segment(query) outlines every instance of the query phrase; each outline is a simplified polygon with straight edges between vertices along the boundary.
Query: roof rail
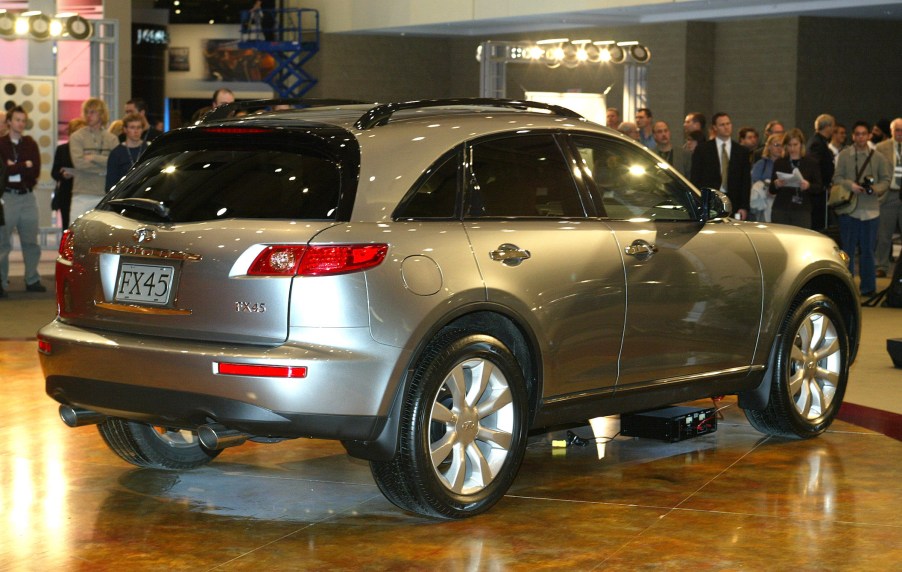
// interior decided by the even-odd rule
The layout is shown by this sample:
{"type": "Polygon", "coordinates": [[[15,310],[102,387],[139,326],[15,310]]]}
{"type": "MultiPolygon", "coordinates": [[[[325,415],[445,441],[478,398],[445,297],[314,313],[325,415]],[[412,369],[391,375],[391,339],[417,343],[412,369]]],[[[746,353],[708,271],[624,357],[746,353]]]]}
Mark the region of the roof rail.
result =
{"type": "Polygon", "coordinates": [[[575,119],[584,119],[581,115],[571,110],[561,106],[532,101],[486,98],[455,98],[451,99],[432,99],[393,103],[388,103],[375,106],[358,119],[354,126],[361,131],[386,124],[394,113],[401,110],[460,105],[497,107],[523,110],[532,108],[546,110],[560,116],[575,119]]]}
{"type": "Polygon", "coordinates": [[[259,110],[271,109],[281,105],[285,105],[295,108],[303,109],[313,107],[340,105],[362,104],[371,103],[357,100],[343,99],[292,98],[278,98],[276,99],[267,99],[249,100],[225,104],[209,111],[202,117],[199,123],[205,123],[234,116],[240,111],[259,110]]]}

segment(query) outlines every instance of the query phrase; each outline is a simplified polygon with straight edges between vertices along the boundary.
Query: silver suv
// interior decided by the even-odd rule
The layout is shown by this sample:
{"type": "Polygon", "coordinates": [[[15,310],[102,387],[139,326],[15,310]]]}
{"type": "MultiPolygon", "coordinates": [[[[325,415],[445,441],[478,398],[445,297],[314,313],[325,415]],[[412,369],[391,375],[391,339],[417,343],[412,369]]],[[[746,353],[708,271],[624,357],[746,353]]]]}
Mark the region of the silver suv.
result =
{"type": "Polygon", "coordinates": [[[504,495],[522,463],[528,432],[710,396],[736,393],[752,425],[768,434],[806,439],[825,431],[839,410],[860,334],[859,298],[843,254],[827,237],[799,228],[734,221],[728,199],[717,190],[697,190],[657,156],[620,135],[561,107],[505,100],[443,100],[376,105],[336,104],[228,117],[247,103],[218,109],[201,124],[164,135],[98,205],[66,230],[57,264],[58,317],[38,333],[47,390],[69,426],[95,424],[112,451],[136,466],[186,470],[211,461],[225,446],[306,437],[341,440],[350,455],[370,461],[374,479],[387,498],[403,509],[439,518],[460,518],[484,512],[504,495]]]}

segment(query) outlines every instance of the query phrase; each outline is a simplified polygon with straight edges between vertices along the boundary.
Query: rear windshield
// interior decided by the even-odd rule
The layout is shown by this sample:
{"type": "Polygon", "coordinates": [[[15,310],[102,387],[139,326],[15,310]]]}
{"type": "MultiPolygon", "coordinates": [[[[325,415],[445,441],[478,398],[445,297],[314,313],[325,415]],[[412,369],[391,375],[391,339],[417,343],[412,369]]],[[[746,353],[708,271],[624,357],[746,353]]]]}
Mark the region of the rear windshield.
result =
{"type": "Polygon", "coordinates": [[[223,140],[208,140],[208,144],[196,140],[189,146],[180,145],[169,152],[159,150],[141,163],[116,185],[99,207],[117,211],[136,219],[152,221],[192,222],[233,218],[335,220],[341,192],[340,165],[334,160],[281,147],[223,146],[223,140]],[[165,216],[151,209],[136,208],[127,201],[114,199],[143,199],[159,203],[165,208],[165,216]]]}

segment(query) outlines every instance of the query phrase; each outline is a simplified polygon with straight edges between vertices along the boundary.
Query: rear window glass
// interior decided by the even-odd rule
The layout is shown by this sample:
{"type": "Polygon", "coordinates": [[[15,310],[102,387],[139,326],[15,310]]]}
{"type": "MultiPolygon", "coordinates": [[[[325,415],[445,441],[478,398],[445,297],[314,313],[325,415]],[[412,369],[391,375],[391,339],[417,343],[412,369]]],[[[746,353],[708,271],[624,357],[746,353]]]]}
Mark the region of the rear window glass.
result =
{"type": "MultiPolygon", "coordinates": [[[[340,171],[338,163],[320,156],[311,156],[279,149],[242,148],[179,150],[150,157],[114,186],[107,199],[146,199],[162,203],[168,210],[167,221],[184,222],[237,218],[270,219],[335,219],[340,194],[340,171]]],[[[123,208],[118,204],[101,207],[124,212],[135,219],[158,220],[152,212],[143,209],[123,208]]]]}

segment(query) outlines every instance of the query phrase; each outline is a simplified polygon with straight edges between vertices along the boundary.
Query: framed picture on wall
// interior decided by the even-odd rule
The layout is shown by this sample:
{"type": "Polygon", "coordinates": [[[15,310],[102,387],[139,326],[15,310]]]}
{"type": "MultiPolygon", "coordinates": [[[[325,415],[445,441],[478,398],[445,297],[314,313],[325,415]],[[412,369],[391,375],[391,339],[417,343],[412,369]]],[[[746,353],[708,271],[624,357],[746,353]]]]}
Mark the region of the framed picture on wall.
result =
{"type": "Polygon", "coordinates": [[[189,54],[189,47],[169,47],[168,71],[190,71],[189,54]]]}

